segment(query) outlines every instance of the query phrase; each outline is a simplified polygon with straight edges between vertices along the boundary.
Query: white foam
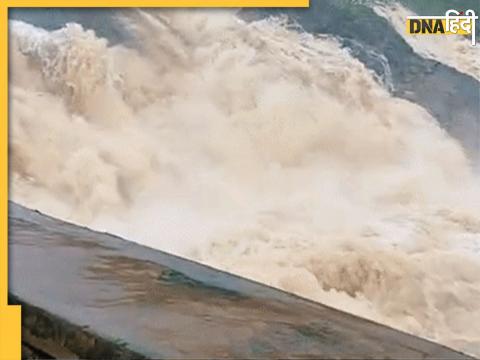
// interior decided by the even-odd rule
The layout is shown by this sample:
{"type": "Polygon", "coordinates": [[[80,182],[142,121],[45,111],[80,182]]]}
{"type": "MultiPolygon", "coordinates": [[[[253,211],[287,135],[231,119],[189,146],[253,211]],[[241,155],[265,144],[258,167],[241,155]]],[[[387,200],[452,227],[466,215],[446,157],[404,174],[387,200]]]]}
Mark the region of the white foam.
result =
{"type": "Polygon", "coordinates": [[[480,349],[480,261],[470,245],[480,240],[480,192],[461,147],[437,126],[428,113],[415,104],[390,96],[370,72],[329,37],[315,37],[290,31],[284,20],[265,20],[246,24],[232,12],[130,11],[126,20],[137,38],[138,49],[111,45],[75,24],[50,33],[19,22],[11,22],[11,184],[13,200],[65,219],[106,230],[160,249],[171,251],[290,291],[472,353],[480,349]]]}
{"type": "MultiPolygon", "coordinates": [[[[415,13],[402,5],[394,2],[383,4],[376,2],[373,8],[377,15],[381,16],[388,20],[392,26],[404,39],[412,48],[418,54],[426,58],[435,60],[439,62],[454,68],[460,72],[467,74],[480,81],[480,46],[472,46],[470,38],[459,36],[440,36],[410,35],[406,34],[406,21],[407,17],[416,15],[415,13]]],[[[430,14],[433,15],[444,15],[442,14],[430,14]]]]}

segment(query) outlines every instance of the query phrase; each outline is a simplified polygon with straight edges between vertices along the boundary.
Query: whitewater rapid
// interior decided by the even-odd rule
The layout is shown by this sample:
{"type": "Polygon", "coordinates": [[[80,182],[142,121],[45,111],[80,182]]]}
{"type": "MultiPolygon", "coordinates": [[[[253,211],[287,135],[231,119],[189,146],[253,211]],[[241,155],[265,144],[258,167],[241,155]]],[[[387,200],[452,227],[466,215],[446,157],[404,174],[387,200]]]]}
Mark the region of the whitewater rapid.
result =
{"type": "Polygon", "coordinates": [[[126,237],[158,249],[169,251],[434,340],[472,354],[480,355],[480,187],[461,146],[438,126],[436,120],[417,104],[391,96],[374,75],[332,38],[301,33],[283,17],[246,23],[233,11],[152,11],[126,11],[122,20],[136,41],[113,46],[75,23],[51,32],[17,21],[10,21],[10,168],[12,200],[61,218],[126,237]]]}
{"type": "Polygon", "coordinates": [[[472,46],[470,37],[456,36],[438,36],[433,39],[429,36],[415,35],[407,35],[405,28],[405,19],[409,16],[413,16],[417,15],[416,13],[398,3],[394,2],[380,3],[382,2],[375,2],[370,5],[377,15],[384,17],[411,47],[417,53],[425,58],[432,59],[449,66],[480,81],[480,46],[472,46]]]}

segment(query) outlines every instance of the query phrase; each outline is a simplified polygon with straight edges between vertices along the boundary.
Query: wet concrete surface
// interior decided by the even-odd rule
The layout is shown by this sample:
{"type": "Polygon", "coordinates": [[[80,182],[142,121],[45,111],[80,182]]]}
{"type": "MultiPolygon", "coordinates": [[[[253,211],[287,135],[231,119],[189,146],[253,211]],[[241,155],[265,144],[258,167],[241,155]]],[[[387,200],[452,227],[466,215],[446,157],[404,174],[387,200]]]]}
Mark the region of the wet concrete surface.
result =
{"type": "Polygon", "coordinates": [[[48,217],[10,202],[9,212],[10,256],[10,298],[23,305],[23,332],[39,347],[47,343],[52,352],[76,354],[79,358],[164,358],[193,359],[216,358],[316,358],[468,359],[468,357],[444,347],[250,281],[107,234],[96,232],[48,217]]]}

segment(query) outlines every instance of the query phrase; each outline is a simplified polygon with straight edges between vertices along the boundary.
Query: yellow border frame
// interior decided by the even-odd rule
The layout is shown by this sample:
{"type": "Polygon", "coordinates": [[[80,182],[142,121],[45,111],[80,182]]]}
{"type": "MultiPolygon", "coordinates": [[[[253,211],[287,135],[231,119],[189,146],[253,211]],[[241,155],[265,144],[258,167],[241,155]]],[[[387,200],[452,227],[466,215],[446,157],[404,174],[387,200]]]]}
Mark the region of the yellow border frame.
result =
{"type": "Polygon", "coordinates": [[[0,299],[0,360],[9,360],[20,359],[21,355],[21,323],[20,316],[21,314],[19,306],[8,306],[8,8],[5,3],[0,6],[0,70],[0,110],[3,116],[0,125],[0,200],[0,299]]]}
{"type": "Polygon", "coordinates": [[[0,125],[0,264],[0,360],[16,360],[21,358],[21,311],[20,306],[8,306],[8,299],[8,7],[15,7],[309,7],[309,0],[166,0],[113,0],[109,1],[85,0],[4,0],[0,5],[0,110],[3,115],[0,125]]]}

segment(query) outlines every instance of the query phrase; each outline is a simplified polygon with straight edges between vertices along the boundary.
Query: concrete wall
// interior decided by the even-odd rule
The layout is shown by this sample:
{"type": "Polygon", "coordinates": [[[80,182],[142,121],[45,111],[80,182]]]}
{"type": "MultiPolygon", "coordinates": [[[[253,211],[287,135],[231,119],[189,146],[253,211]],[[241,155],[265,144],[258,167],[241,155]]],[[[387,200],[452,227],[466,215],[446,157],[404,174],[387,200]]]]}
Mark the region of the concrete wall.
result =
{"type": "Polygon", "coordinates": [[[187,359],[210,358],[342,358],[467,359],[470,358],[447,348],[289,294],[183,259],[130,242],[111,235],[93,231],[63,222],[11,203],[9,213],[10,255],[10,302],[22,305],[24,354],[31,357],[112,359],[167,358],[187,359]]]}

